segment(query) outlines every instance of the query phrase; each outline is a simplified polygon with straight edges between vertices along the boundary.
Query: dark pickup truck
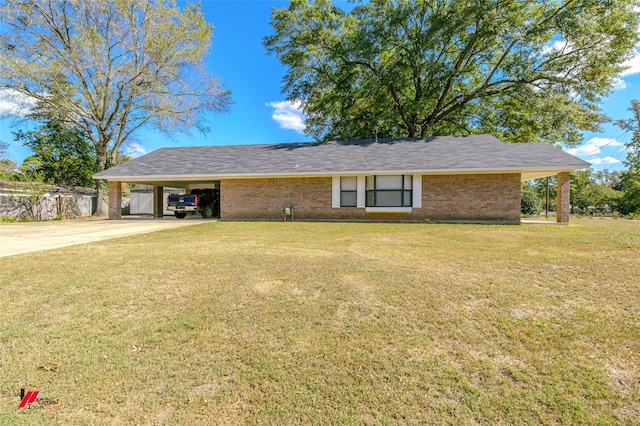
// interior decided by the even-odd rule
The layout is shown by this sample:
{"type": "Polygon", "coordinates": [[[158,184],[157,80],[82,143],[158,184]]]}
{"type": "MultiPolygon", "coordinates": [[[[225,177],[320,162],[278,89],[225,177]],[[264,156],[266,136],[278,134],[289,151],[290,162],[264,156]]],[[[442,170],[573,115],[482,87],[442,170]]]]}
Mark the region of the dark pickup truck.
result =
{"type": "Polygon", "coordinates": [[[219,189],[193,189],[190,194],[176,195],[169,195],[167,198],[167,209],[174,212],[175,217],[179,219],[185,218],[188,213],[199,213],[205,218],[219,217],[220,211],[220,193],[219,189]]]}

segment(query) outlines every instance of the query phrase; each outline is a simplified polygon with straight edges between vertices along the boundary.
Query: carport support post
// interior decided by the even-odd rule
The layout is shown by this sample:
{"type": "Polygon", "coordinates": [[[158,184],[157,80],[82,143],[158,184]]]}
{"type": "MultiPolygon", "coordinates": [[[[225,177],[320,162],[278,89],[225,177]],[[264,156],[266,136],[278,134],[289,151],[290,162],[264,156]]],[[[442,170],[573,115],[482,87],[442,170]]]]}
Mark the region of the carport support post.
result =
{"type": "Polygon", "coordinates": [[[108,219],[112,220],[116,220],[121,219],[122,215],[122,183],[118,181],[108,181],[109,208],[108,211],[108,219]]]}
{"type": "Polygon", "coordinates": [[[154,186],[154,205],[153,209],[155,218],[162,218],[164,214],[164,191],[162,186],[154,186]]]}
{"type": "Polygon", "coordinates": [[[556,214],[558,223],[568,223],[570,215],[570,174],[567,172],[557,173],[557,203],[556,214]]]}

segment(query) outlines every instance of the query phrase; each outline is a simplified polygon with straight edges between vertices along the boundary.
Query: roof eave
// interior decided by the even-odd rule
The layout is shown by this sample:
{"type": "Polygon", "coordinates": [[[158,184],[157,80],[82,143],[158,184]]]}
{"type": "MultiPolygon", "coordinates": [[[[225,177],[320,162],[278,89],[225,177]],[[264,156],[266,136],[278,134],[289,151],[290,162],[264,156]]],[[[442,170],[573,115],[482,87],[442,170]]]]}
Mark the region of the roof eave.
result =
{"type": "Polygon", "coordinates": [[[518,173],[529,176],[534,175],[541,177],[549,176],[559,173],[585,169],[589,167],[588,164],[570,164],[554,166],[506,167],[468,168],[410,169],[366,170],[340,170],[318,171],[288,171],[253,173],[229,173],[207,174],[185,174],[171,175],[167,174],[149,175],[102,175],[102,172],[93,175],[93,179],[128,182],[141,182],[146,181],[150,182],[162,180],[183,181],[206,181],[230,179],[282,178],[313,177],[323,177],[353,175],[373,175],[412,174],[433,175],[456,174],[499,174],[518,173]]]}

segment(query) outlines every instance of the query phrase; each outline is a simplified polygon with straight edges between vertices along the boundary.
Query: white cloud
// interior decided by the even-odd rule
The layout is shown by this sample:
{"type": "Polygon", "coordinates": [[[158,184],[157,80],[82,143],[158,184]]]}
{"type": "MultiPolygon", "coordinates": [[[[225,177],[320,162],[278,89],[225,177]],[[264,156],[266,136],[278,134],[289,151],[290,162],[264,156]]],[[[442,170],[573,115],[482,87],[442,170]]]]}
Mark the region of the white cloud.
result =
{"type": "Polygon", "coordinates": [[[622,77],[640,73],[640,50],[636,49],[635,55],[623,64],[628,68],[619,75],[622,77]]]}
{"type": "Polygon", "coordinates": [[[627,88],[628,87],[625,81],[621,78],[619,78],[617,77],[613,79],[613,84],[614,82],[613,89],[614,91],[618,90],[622,90],[627,88]]]}
{"type": "Polygon", "coordinates": [[[9,89],[0,89],[0,116],[23,116],[29,113],[29,112],[36,104],[35,99],[13,90],[9,89]]]}
{"type": "Polygon", "coordinates": [[[147,151],[143,146],[139,144],[134,142],[131,142],[126,145],[125,151],[126,155],[130,156],[135,158],[146,154],[148,152],[147,151]]]}
{"type": "Polygon", "coordinates": [[[302,109],[302,103],[299,101],[292,102],[286,101],[281,101],[277,102],[270,102],[266,104],[274,109],[272,117],[280,126],[281,128],[293,130],[299,133],[304,133],[305,126],[304,119],[304,115],[302,109]]]}
{"type": "Polygon", "coordinates": [[[615,139],[595,137],[588,141],[583,145],[577,148],[568,149],[566,152],[573,155],[577,156],[596,155],[602,153],[601,148],[605,146],[616,147],[625,145],[615,139]]]}
{"type": "Polygon", "coordinates": [[[567,41],[559,39],[561,40],[556,40],[545,46],[542,50],[542,55],[547,55],[556,52],[560,52],[566,50],[565,54],[573,50],[570,44],[567,41]]]}
{"type": "Polygon", "coordinates": [[[615,158],[608,156],[607,157],[601,158],[597,158],[589,159],[588,162],[589,162],[593,165],[609,165],[621,163],[621,161],[615,158]]]}

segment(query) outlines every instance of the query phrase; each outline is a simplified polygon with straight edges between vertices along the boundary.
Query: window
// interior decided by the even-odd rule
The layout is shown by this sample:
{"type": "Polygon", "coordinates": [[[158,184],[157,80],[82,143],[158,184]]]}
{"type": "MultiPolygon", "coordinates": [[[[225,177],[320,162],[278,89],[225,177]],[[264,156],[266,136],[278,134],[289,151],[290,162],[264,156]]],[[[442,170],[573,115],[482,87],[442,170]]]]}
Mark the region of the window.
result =
{"type": "Polygon", "coordinates": [[[340,177],[340,207],[357,207],[357,177],[340,177]]]}
{"type": "Polygon", "coordinates": [[[412,175],[395,175],[393,176],[366,176],[366,207],[412,207],[412,175]]]}
{"type": "Polygon", "coordinates": [[[411,213],[414,208],[422,208],[422,175],[408,175],[332,176],[331,191],[331,207],[335,209],[346,208],[356,208],[365,209],[367,213],[411,213]]]}

